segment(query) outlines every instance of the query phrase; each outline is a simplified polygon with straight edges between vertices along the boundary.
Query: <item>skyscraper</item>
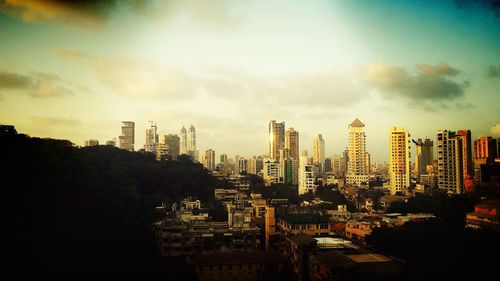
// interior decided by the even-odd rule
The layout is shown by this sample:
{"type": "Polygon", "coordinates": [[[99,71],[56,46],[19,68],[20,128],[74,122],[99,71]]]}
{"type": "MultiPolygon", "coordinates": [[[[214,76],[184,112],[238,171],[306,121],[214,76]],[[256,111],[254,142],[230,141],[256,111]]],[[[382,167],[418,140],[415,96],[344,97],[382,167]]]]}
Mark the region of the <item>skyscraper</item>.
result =
{"type": "MultiPolygon", "coordinates": [[[[466,177],[464,162],[464,155],[470,155],[472,154],[464,150],[464,143],[467,142],[466,138],[467,133],[461,133],[464,135],[458,135],[454,132],[446,130],[441,130],[437,132],[437,151],[438,169],[437,173],[438,177],[438,187],[446,191],[451,194],[459,194],[465,192],[465,186],[464,181],[466,177]]],[[[467,144],[465,144],[465,149],[467,149],[467,144]]]]}
{"type": "Polygon", "coordinates": [[[416,145],[415,172],[418,178],[420,175],[427,174],[426,169],[427,165],[431,165],[433,161],[433,141],[427,138],[423,141],[420,138],[416,141],[412,140],[416,145]]]}
{"type": "Polygon", "coordinates": [[[156,147],[158,143],[159,139],[158,140],[157,128],[156,124],[152,121],[150,121],[150,128],[146,129],[146,137],[145,142],[144,149],[149,152],[156,153],[156,147]]]}
{"type": "Polygon", "coordinates": [[[180,154],[188,154],[188,144],[187,131],[184,126],[183,126],[180,131],[180,154]]]}
{"type": "Polygon", "coordinates": [[[263,161],[262,157],[259,156],[259,157],[254,156],[248,160],[248,173],[253,174],[258,174],[262,171],[263,165],[263,161]]]}
{"type": "MultiPolygon", "coordinates": [[[[462,156],[463,166],[464,179],[468,179],[469,180],[473,179],[474,171],[472,151],[472,147],[471,132],[470,130],[458,130],[457,135],[462,144],[462,148],[461,152],[462,156]]],[[[471,186],[467,186],[468,181],[464,182],[466,189],[473,187],[471,186]]]]}
{"type": "Polygon", "coordinates": [[[215,151],[211,149],[209,149],[205,151],[205,155],[203,159],[203,164],[208,170],[213,171],[215,170],[215,151]]]}
{"type": "Polygon", "coordinates": [[[122,134],[123,135],[119,136],[120,146],[121,149],[125,149],[129,151],[134,151],[135,135],[135,123],[131,121],[122,121],[122,128],[121,126],[122,132],[122,134]]]}
{"type": "Polygon", "coordinates": [[[284,148],[285,146],[285,124],[284,122],[278,123],[277,124],[275,120],[271,120],[269,124],[269,156],[270,158],[276,160],[274,161],[279,161],[279,150],[284,148]]]}
{"type": "Polygon", "coordinates": [[[192,152],[192,156],[195,157],[196,151],[196,134],[195,127],[191,124],[190,128],[189,129],[187,140],[187,151],[191,151],[192,152]]]}
{"type": "Polygon", "coordinates": [[[402,128],[394,127],[390,130],[389,141],[389,164],[390,186],[390,191],[393,196],[398,192],[404,192],[410,187],[410,158],[409,135],[408,131],[402,128]]]}
{"type": "Polygon", "coordinates": [[[295,130],[293,129],[295,128],[290,128],[286,131],[285,140],[285,148],[289,150],[289,155],[292,159],[299,160],[299,132],[295,130]]]}
{"type": "Polygon", "coordinates": [[[357,118],[348,126],[349,141],[348,142],[348,167],[346,181],[349,184],[355,184],[359,186],[363,183],[368,183],[368,174],[366,170],[366,138],[364,129],[365,125],[357,118]]]}
{"type": "Polygon", "coordinates": [[[325,150],[324,145],[325,147],[325,143],[323,138],[321,134],[317,134],[319,135],[314,139],[313,144],[313,162],[319,169],[319,174],[323,174],[324,170],[325,150]]]}

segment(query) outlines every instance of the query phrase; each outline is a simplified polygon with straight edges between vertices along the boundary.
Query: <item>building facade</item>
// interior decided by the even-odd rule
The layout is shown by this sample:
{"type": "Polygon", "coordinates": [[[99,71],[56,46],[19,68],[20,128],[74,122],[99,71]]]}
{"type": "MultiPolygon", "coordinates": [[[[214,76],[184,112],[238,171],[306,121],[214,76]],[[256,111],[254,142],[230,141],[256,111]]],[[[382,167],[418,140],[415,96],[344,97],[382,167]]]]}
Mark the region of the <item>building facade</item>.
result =
{"type": "Polygon", "coordinates": [[[276,160],[274,161],[279,161],[279,153],[280,149],[284,149],[285,147],[285,124],[284,122],[278,123],[274,120],[272,120],[269,124],[269,156],[270,158],[276,160]]]}
{"type": "Polygon", "coordinates": [[[367,184],[368,180],[368,174],[366,170],[366,137],[364,128],[365,126],[360,120],[356,118],[348,127],[349,140],[348,141],[348,163],[346,181],[349,184],[354,184],[358,186],[362,184],[367,184]]]}
{"type": "Polygon", "coordinates": [[[389,140],[389,164],[390,186],[390,191],[393,196],[398,192],[403,192],[407,191],[410,185],[410,158],[409,135],[408,131],[403,128],[394,127],[390,129],[389,140]]]}
{"type": "Polygon", "coordinates": [[[322,174],[324,173],[324,169],[325,151],[325,142],[321,134],[317,134],[319,135],[314,139],[313,144],[313,162],[319,169],[319,173],[322,174]]]}
{"type": "Polygon", "coordinates": [[[121,126],[122,133],[119,137],[120,144],[119,145],[120,148],[123,149],[130,151],[134,151],[135,135],[135,123],[130,121],[122,121],[122,128],[121,126]]]}
{"type": "Polygon", "coordinates": [[[298,191],[299,195],[311,192],[315,193],[316,191],[317,186],[315,183],[315,172],[314,165],[310,164],[309,164],[307,156],[301,156],[299,161],[298,184],[298,191]]]}

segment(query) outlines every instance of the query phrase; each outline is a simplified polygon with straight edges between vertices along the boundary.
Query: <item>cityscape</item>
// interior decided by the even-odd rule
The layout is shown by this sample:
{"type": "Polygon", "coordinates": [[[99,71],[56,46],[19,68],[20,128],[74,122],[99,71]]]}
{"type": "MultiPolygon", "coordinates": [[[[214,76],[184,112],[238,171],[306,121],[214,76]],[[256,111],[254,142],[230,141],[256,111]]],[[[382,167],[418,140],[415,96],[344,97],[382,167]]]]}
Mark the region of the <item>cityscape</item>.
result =
{"type": "Polygon", "coordinates": [[[16,280],[49,279],[226,281],[487,280],[498,278],[497,259],[500,250],[500,6],[497,0],[389,1],[342,1],[126,0],[120,1],[0,0],[0,175],[6,210],[7,275],[16,280]]]}

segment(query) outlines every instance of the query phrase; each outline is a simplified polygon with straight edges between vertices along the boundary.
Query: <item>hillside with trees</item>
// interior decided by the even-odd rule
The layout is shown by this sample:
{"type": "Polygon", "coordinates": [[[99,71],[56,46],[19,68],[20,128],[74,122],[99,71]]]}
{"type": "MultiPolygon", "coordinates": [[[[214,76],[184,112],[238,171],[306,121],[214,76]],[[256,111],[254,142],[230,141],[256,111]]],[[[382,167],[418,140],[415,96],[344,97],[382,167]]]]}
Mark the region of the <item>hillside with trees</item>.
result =
{"type": "Polygon", "coordinates": [[[129,277],[136,273],[142,277],[163,275],[158,264],[157,253],[151,231],[151,225],[157,215],[155,208],[163,202],[172,202],[188,195],[195,196],[202,200],[207,200],[211,197],[216,181],[201,164],[192,162],[188,157],[181,156],[179,160],[157,162],[151,154],[127,151],[109,146],[77,147],[69,141],[35,138],[17,133],[13,126],[0,126],[1,159],[2,163],[1,184],[7,204],[7,216],[8,244],[13,246],[12,268],[19,274],[55,277],[59,274],[72,273],[108,273],[114,277],[129,277]]]}

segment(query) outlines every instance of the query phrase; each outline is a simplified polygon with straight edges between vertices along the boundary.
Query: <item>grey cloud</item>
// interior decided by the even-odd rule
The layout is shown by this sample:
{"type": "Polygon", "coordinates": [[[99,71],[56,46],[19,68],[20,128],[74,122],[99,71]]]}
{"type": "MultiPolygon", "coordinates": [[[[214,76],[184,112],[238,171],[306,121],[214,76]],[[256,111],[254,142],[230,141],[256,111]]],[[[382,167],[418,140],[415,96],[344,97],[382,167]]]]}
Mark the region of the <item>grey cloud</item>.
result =
{"type": "Polygon", "coordinates": [[[464,95],[465,89],[469,86],[470,81],[463,77],[458,77],[460,71],[442,62],[434,66],[426,64],[416,64],[416,73],[408,73],[403,67],[387,65],[381,62],[370,65],[364,69],[361,75],[361,81],[370,88],[378,90],[387,97],[398,96],[413,100],[423,100],[434,101],[453,100],[464,95]]]}
{"type": "Polygon", "coordinates": [[[72,90],[63,85],[64,84],[60,77],[54,74],[48,73],[34,73],[27,75],[3,71],[0,71],[0,92],[13,91],[19,91],[27,94],[34,98],[52,97],[73,94],[72,90]]]}
{"type": "Polygon", "coordinates": [[[488,78],[499,78],[500,76],[500,66],[495,65],[491,65],[487,68],[487,72],[486,73],[488,78]]]}
{"type": "Polygon", "coordinates": [[[498,0],[455,0],[456,5],[460,8],[465,9],[474,7],[478,7],[491,11],[495,16],[500,17],[500,1],[498,0]]]}
{"type": "Polygon", "coordinates": [[[167,1],[155,0],[89,0],[85,1],[79,0],[46,0],[42,1],[24,0],[0,0],[0,11],[19,18],[26,22],[49,21],[56,21],[67,24],[98,28],[104,25],[114,13],[122,9],[128,10],[132,12],[149,18],[170,17],[177,14],[182,15],[187,15],[192,19],[206,24],[217,23],[223,23],[234,20],[236,16],[234,7],[241,5],[241,1],[231,0],[205,0],[201,1],[193,0],[171,0],[167,1]]]}

